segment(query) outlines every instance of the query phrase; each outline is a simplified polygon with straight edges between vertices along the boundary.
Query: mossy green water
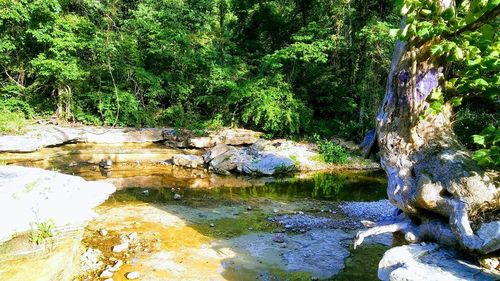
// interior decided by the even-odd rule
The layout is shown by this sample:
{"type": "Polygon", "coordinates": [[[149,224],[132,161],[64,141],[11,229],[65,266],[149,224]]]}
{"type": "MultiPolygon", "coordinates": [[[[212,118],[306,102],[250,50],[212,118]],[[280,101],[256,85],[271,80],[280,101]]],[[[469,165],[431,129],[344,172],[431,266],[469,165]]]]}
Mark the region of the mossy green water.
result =
{"type": "Polygon", "coordinates": [[[242,235],[254,232],[273,232],[282,228],[279,224],[267,221],[268,215],[260,211],[252,211],[245,214],[235,216],[234,218],[224,218],[212,221],[208,221],[191,226],[204,235],[216,238],[228,238],[242,235]]]}
{"type": "Polygon", "coordinates": [[[351,281],[355,280],[372,281],[379,280],[377,276],[378,264],[382,257],[385,251],[387,251],[390,247],[385,246],[378,244],[367,244],[361,246],[355,250],[351,247],[350,249],[351,255],[345,262],[345,269],[329,280],[334,281],[351,281]]]}

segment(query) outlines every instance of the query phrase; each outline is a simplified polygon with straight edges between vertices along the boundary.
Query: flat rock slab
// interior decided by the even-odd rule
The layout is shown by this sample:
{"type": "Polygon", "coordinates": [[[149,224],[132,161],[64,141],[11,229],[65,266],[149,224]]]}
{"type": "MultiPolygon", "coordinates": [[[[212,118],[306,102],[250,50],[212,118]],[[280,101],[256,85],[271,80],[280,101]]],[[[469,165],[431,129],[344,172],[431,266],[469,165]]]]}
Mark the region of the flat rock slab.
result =
{"type": "Polygon", "coordinates": [[[53,125],[38,125],[29,127],[25,135],[17,136],[0,136],[0,152],[32,152],[44,147],[53,146],[74,142],[91,143],[131,143],[150,142],[163,141],[162,129],[146,129],[124,128],[108,128],[86,127],[61,127],[53,125]]]}
{"type": "Polygon", "coordinates": [[[434,280],[439,281],[478,280],[500,280],[500,272],[496,271],[491,271],[480,268],[479,265],[462,257],[457,252],[442,247],[436,244],[415,244],[392,248],[385,253],[379,264],[378,275],[379,279],[383,280],[400,281],[429,281],[434,280]]]}
{"type": "Polygon", "coordinates": [[[109,195],[115,191],[115,187],[111,183],[87,181],[80,177],[66,175],[56,172],[39,169],[14,166],[0,166],[0,213],[4,214],[0,231],[0,242],[11,239],[12,235],[30,230],[40,223],[52,222],[56,229],[63,231],[81,228],[91,219],[96,216],[93,209],[107,199],[109,195]]]}
{"type": "Polygon", "coordinates": [[[219,245],[214,245],[214,249],[221,248],[228,248],[237,254],[232,258],[226,259],[224,264],[239,267],[244,267],[248,270],[255,270],[261,268],[275,267],[286,271],[309,272],[315,277],[322,278],[328,278],[340,272],[344,267],[344,261],[350,255],[347,249],[342,245],[342,241],[352,239],[351,235],[340,230],[332,230],[316,229],[304,234],[296,235],[263,233],[261,234],[250,234],[219,242],[219,245]],[[276,241],[276,235],[282,235],[283,243],[277,243],[276,241]]]}

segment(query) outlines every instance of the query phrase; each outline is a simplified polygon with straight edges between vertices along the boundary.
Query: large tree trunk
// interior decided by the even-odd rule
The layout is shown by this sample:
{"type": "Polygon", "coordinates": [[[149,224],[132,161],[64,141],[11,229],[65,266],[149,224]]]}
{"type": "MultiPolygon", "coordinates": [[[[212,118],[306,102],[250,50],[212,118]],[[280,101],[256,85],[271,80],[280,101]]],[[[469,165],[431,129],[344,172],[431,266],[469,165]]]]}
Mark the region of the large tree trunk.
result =
{"type": "Polygon", "coordinates": [[[377,133],[380,150],[381,164],[388,177],[388,197],[391,203],[404,213],[395,223],[385,225],[360,233],[355,245],[361,243],[364,237],[382,232],[402,231],[407,233],[406,237],[408,241],[431,240],[458,247],[470,252],[489,253],[500,249],[500,232],[486,237],[476,235],[472,229],[469,216],[485,206],[498,209],[500,205],[498,190],[493,182],[475,162],[464,148],[457,140],[452,127],[452,110],[450,105],[446,104],[439,113],[426,115],[423,113],[430,105],[426,99],[435,88],[444,90],[443,65],[439,60],[433,59],[430,54],[430,42],[416,48],[412,43],[397,42],[388,79],[386,94],[380,112],[377,117],[377,133]]]}

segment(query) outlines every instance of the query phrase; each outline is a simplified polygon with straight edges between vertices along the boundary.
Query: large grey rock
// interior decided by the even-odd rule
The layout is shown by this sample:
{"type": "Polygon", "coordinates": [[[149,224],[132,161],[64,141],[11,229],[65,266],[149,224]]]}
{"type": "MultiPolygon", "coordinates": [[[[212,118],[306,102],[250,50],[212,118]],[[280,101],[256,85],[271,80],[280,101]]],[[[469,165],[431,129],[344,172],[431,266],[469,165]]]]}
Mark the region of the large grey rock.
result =
{"type": "Polygon", "coordinates": [[[267,175],[272,175],[280,173],[284,173],[292,171],[295,168],[294,161],[288,157],[269,153],[259,155],[249,162],[243,164],[243,172],[248,174],[267,175]]]}
{"type": "Polygon", "coordinates": [[[203,165],[204,162],[202,157],[201,156],[193,155],[179,154],[175,154],[177,155],[173,155],[172,160],[173,164],[179,166],[191,168],[196,168],[203,165]]]}
{"type": "Polygon", "coordinates": [[[493,221],[495,222],[484,223],[481,225],[479,230],[478,230],[477,234],[484,242],[483,246],[484,246],[487,251],[488,252],[492,252],[498,250],[500,247],[500,221],[493,221]]]}
{"type": "Polygon", "coordinates": [[[111,183],[87,181],[80,177],[66,175],[56,172],[39,169],[14,166],[0,166],[0,213],[9,215],[3,216],[0,231],[0,242],[8,240],[15,234],[31,230],[33,226],[39,223],[50,221],[54,223],[56,229],[62,230],[69,229],[76,229],[84,227],[89,220],[93,219],[96,215],[93,209],[107,199],[109,195],[115,191],[115,187],[111,183]]]}
{"type": "Polygon", "coordinates": [[[480,268],[477,264],[463,258],[456,252],[452,250],[444,248],[436,244],[416,244],[392,248],[385,253],[379,264],[378,275],[379,279],[383,280],[400,281],[431,281],[485,280],[500,280],[500,273],[497,271],[491,271],[480,268]]]}
{"type": "Polygon", "coordinates": [[[237,146],[244,145],[250,145],[256,142],[262,134],[262,133],[244,129],[226,129],[213,136],[217,143],[221,143],[229,145],[237,146]]]}
{"type": "Polygon", "coordinates": [[[87,143],[131,143],[154,142],[163,140],[161,129],[146,129],[124,128],[108,128],[86,127],[63,127],[52,125],[36,125],[28,128],[26,134],[18,136],[0,136],[0,152],[32,152],[44,147],[76,142],[87,143]]]}
{"type": "Polygon", "coordinates": [[[190,139],[189,140],[189,147],[201,149],[202,148],[209,148],[215,146],[215,142],[212,137],[195,137],[190,139]]]}
{"type": "Polygon", "coordinates": [[[294,169],[294,161],[288,157],[268,152],[262,153],[251,148],[241,147],[243,148],[235,148],[235,147],[223,144],[219,144],[204,155],[204,159],[211,169],[222,174],[227,174],[234,171],[240,173],[262,175],[271,175],[290,171],[294,169]]]}

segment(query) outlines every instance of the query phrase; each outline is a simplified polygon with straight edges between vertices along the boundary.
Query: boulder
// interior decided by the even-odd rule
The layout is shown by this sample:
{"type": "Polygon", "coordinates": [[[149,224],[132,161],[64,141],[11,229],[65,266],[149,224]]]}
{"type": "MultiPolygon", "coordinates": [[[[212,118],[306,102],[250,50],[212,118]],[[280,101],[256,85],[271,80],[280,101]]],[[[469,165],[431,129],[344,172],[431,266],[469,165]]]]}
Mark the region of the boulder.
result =
{"type": "Polygon", "coordinates": [[[483,269],[475,262],[464,258],[459,253],[435,244],[427,244],[423,243],[396,247],[391,249],[386,252],[379,264],[378,275],[379,279],[384,280],[399,281],[448,280],[446,281],[465,280],[500,280],[500,272],[483,269]]]}
{"type": "Polygon", "coordinates": [[[244,149],[237,149],[237,148],[225,145],[217,145],[214,150],[210,151],[205,157],[205,161],[209,161],[209,167],[216,172],[220,174],[228,174],[233,171],[241,171],[244,163],[248,161],[251,161],[250,158],[246,153],[244,149]]]}
{"type": "Polygon", "coordinates": [[[209,164],[209,167],[217,173],[226,174],[233,171],[246,174],[265,175],[272,175],[291,171],[295,168],[294,161],[288,157],[273,153],[267,152],[261,152],[254,149],[245,147],[239,148],[223,144],[219,144],[211,150],[207,152],[204,156],[205,163],[209,164]]]}
{"type": "Polygon", "coordinates": [[[209,148],[215,146],[215,142],[212,137],[195,137],[188,140],[189,147],[201,149],[204,148],[209,148]]]}
{"type": "Polygon", "coordinates": [[[216,135],[217,143],[222,143],[228,145],[238,146],[243,145],[250,145],[255,143],[261,137],[262,133],[244,129],[226,129],[216,135]]]}
{"type": "Polygon", "coordinates": [[[252,161],[244,163],[243,168],[243,172],[247,174],[267,175],[271,175],[290,172],[295,168],[294,161],[288,157],[275,154],[271,153],[267,153],[256,156],[252,161]]]}
{"type": "Polygon", "coordinates": [[[196,168],[200,166],[203,166],[204,161],[202,157],[201,156],[193,155],[179,154],[175,154],[177,155],[173,155],[172,160],[173,164],[177,166],[180,166],[190,168],[196,168]]]}

